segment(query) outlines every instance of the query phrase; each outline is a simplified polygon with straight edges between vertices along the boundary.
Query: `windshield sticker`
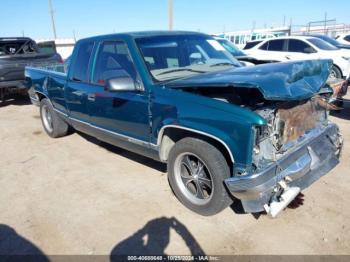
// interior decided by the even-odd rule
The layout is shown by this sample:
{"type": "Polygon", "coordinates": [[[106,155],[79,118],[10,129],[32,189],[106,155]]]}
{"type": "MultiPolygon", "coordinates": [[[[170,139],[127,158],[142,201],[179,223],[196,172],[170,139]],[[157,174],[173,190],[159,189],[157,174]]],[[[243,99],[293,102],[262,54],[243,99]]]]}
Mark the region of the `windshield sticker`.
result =
{"type": "Polygon", "coordinates": [[[215,40],[207,40],[207,41],[215,50],[220,51],[225,51],[224,47],[217,41],[215,40]]]}

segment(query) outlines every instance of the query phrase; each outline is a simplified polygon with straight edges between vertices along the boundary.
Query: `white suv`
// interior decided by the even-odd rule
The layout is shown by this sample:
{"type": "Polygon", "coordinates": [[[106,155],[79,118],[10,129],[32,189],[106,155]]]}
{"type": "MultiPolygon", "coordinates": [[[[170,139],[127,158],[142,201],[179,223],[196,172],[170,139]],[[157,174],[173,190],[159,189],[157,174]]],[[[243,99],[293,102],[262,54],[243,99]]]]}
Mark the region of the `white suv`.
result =
{"type": "Polygon", "coordinates": [[[262,60],[268,59],[282,62],[292,60],[330,59],[332,59],[334,64],[330,76],[332,78],[347,78],[350,73],[350,50],[342,50],[318,38],[306,36],[293,36],[289,37],[282,37],[274,39],[266,40],[256,45],[250,49],[246,49],[245,52],[249,55],[253,56],[257,59],[262,60]]]}

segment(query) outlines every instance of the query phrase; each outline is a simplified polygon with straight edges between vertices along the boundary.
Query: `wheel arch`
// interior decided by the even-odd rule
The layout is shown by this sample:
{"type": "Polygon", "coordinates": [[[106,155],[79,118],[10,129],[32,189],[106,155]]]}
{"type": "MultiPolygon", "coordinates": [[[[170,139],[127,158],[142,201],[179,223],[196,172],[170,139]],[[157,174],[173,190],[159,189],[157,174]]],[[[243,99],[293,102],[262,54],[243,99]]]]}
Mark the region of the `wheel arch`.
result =
{"type": "Polygon", "coordinates": [[[39,101],[40,101],[45,98],[48,99],[49,99],[47,95],[39,91],[35,91],[35,93],[37,96],[39,101]]]}
{"type": "Polygon", "coordinates": [[[159,147],[159,154],[161,161],[167,162],[169,153],[172,148],[176,142],[186,137],[192,137],[201,139],[211,144],[217,148],[224,156],[226,160],[230,167],[232,167],[235,161],[234,160],[233,154],[230,149],[226,142],[214,135],[201,131],[185,127],[174,125],[166,125],[168,126],[163,126],[159,132],[157,143],[159,147]]]}
{"type": "Polygon", "coordinates": [[[344,76],[343,72],[339,66],[338,65],[333,63],[333,66],[338,69],[341,75],[341,78],[345,77],[344,76]]]}

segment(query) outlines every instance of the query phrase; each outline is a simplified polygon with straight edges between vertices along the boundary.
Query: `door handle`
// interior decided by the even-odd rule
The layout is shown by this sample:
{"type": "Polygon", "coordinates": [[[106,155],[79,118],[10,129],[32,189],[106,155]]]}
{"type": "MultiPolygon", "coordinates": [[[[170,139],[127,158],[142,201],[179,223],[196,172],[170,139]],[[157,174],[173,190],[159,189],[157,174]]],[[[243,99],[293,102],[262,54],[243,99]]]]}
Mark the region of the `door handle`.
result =
{"type": "Polygon", "coordinates": [[[89,93],[87,99],[90,101],[95,101],[96,95],[91,93],[90,95],[89,93]]]}
{"type": "Polygon", "coordinates": [[[291,59],[291,56],[290,55],[286,55],[285,58],[289,60],[291,59]]]}

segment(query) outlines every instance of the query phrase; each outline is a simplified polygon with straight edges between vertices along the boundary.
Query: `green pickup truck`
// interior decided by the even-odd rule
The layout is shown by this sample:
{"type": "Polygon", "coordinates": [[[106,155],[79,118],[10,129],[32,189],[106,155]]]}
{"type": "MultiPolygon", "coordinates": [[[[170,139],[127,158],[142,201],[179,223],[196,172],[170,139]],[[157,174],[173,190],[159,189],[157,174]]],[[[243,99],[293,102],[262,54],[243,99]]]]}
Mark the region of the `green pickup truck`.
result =
{"type": "Polygon", "coordinates": [[[127,150],[167,163],[169,183],[177,197],[186,207],[202,215],[214,215],[228,206],[235,200],[240,200],[246,213],[266,211],[273,218],[281,211],[305,188],[327,173],[338,164],[342,146],[342,140],[337,126],[328,120],[328,100],[332,95],[332,90],[326,83],[332,64],[331,60],[302,61],[244,67],[213,38],[204,33],[180,32],[141,32],[117,34],[93,37],[78,41],[71,58],[68,67],[37,68],[28,66],[25,71],[27,85],[32,102],[39,106],[43,126],[48,135],[54,138],[66,135],[70,127],[127,150]]]}

